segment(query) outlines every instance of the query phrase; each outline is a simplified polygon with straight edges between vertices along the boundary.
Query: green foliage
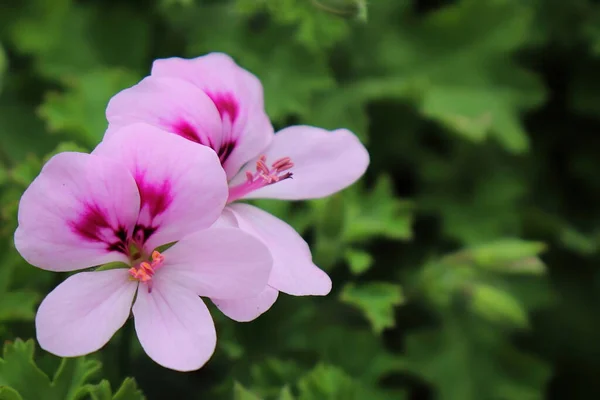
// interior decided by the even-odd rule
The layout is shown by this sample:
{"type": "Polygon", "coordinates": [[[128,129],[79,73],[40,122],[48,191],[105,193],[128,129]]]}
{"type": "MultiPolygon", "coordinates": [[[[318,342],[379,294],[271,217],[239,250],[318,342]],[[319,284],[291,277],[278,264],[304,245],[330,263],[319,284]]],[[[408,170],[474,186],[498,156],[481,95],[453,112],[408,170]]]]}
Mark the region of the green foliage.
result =
{"type": "Polygon", "coordinates": [[[344,302],[359,308],[365,315],[370,322],[375,333],[381,333],[384,329],[389,328],[394,326],[394,307],[402,303],[403,299],[402,291],[400,286],[394,284],[382,282],[371,282],[357,286],[351,283],[347,284],[341,292],[341,300],[344,302]]]}
{"type": "Polygon", "coordinates": [[[31,321],[34,317],[34,307],[39,299],[39,295],[34,291],[28,289],[14,290],[10,290],[10,285],[14,271],[19,265],[20,261],[18,255],[11,251],[5,251],[4,254],[0,254],[0,265],[3,265],[0,269],[0,323],[10,321],[31,321]]]}
{"type": "Polygon", "coordinates": [[[8,341],[0,365],[0,400],[143,400],[138,384],[151,398],[236,399],[296,400],[433,398],[442,400],[495,399],[599,398],[598,364],[600,231],[600,157],[600,86],[596,72],[600,66],[600,4],[591,0],[464,0],[442,1],[410,0],[136,0],[101,2],[31,0],[12,3],[0,11],[0,339],[8,341]],[[13,248],[19,198],[50,156],[62,151],[90,151],[104,135],[106,104],[112,95],[148,74],[153,59],[173,56],[194,57],[213,51],[224,51],[262,80],[267,111],[277,129],[293,124],[352,129],[368,148],[372,162],[364,179],[331,197],[301,203],[262,199],[252,202],[292,225],[309,243],[315,263],[332,276],[333,292],[326,297],[294,297],[281,293],[274,307],[252,323],[235,324],[213,309],[219,336],[217,352],[205,368],[193,374],[170,373],[151,363],[134,340],[130,353],[123,338],[115,338],[94,357],[58,360],[42,352],[34,363],[32,343],[14,339],[34,336],[35,307],[64,277],[29,266],[13,248]]]}
{"type": "Polygon", "coordinates": [[[541,391],[551,375],[547,366],[537,359],[520,354],[502,335],[489,327],[462,317],[450,317],[444,321],[442,329],[428,330],[410,334],[407,338],[407,369],[433,384],[440,399],[544,399],[541,391]]]}
{"type": "Polygon", "coordinates": [[[236,400],[260,400],[260,398],[253,394],[248,390],[238,383],[237,382],[234,386],[234,392],[233,399],[236,400]]]}
{"type": "Polygon", "coordinates": [[[0,387],[0,400],[22,400],[22,397],[14,390],[8,387],[0,387]]]}
{"type": "Polygon", "coordinates": [[[127,379],[115,395],[111,396],[110,385],[106,380],[97,385],[86,384],[101,369],[101,365],[98,361],[81,358],[66,358],[62,360],[52,379],[36,366],[34,359],[35,344],[32,340],[25,342],[18,339],[13,343],[6,343],[4,347],[3,356],[0,360],[0,396],[4,396],[8,400],[13,399],[34,400],[38,399],[77,400],[88,394],[95,400],[144,400],[143,396],[132,379],[127,379]]]}
{"type": "Polygon", "coordinates": [[[5,72],[7,66],[6,65],[7,61],[6,60],[6,56],[4,51],[2,47],[0,45],[0,88],[1,90],[2,79],[5,72]]]}
{"type": "Polygon", "coordinates": [[[104,112],[109,99],[117,92],[136,83],[138,77],[119,69],[95,70],[66,81],[67,88],[64,93],[51,92],[47,94],[45,101],[39,109],[40,115],[47,123],[49,132],[65,132],[80,138],[83,143],[90,147],[94,146],[102,140],[101,134],[106,130],[107,124],[104,112]]]}

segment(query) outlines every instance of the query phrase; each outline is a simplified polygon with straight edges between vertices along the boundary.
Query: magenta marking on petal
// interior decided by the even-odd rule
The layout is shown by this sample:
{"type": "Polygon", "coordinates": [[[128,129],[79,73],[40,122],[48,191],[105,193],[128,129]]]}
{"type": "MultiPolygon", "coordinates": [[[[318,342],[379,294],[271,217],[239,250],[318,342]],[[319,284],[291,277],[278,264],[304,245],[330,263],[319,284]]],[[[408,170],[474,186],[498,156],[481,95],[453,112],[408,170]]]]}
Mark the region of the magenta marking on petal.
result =
{"type": "Polygon", "coordinates": [[[134,229],[133,237],[135,242],[141,245],[143,245],[150,236],[156,232],[157,228],[156,227],[141,225],[143,224],[137,224],[134,229]]]}
{"type": "Polygon", "coordinates": [[[108,244],[108,251],[117,251],[127,255],[129,251],[127,244],[128,242],[128,235],[126,229],[120,226],[114,233],[118,240],[112,243],[108,244]]]}
{"type": "Polygon", "coordinates": [[[85,239],[93,241],[104,241],[101,234],[101,229],[111,228],[104,213],[97,205],[86,204],[85,210],[81,215],[79,220],[71,223],[71,226],[78,235],[85,239]]]}
{"type": "Polygon", "coordinates": [[[235,122],[239,114],[239,105],[233,94],[227,92],[225,93],[206,93],[211,99],[214,103],[218,110],[222,120],[224,120],[227,115],[231,123],[235,122]]]}
{"type": "Polygon", "coordinates": [[[172,130],[180,136],[196,143],[203,144],[199,136],[194,127],[187,122],[182,120],[172,126],[172,130]]]}
{"type": "Polygon", "coordinates": [[[108,251],[116,251],[127,254],[127,231],[124,227],[113,228],[108,221],[104,211],[94,204],[85,204],[85,211],[80,215],[80,219],[69,223],[74,232],[82,238],[89,241],[106,243],[108,251]]]}
{"type": "Polygon", "coordinates": [[[145,243],[148,238],[158,229],[158,225],[153,220],[166,211],[173,201],[173,197],[170,180],[166,179],[161,182],[147,182],[145,176],[145,172],[136,172],[135,177],[140,195],[140,218],[134,229],[133,236],[134,242],[141,246],[145,243]]]}
{"type": "Polygon", "coordinates": [[[234,149],[236,145],[236,141],[229,141],[222,143],[222,144],[218,151],[218,155],[222,165],[226,161],[234,149]]]}
{"type": "Polygon", "coordinates": [[[145,182],[143,173],[136,176],[136,180],[140,195],[140,209],[147,207],[151,217],[156,217],[165,211],[173,201],[171,190],[171,185],[170,181],[166,180],[156,185],[146,182],[145,182]]]}

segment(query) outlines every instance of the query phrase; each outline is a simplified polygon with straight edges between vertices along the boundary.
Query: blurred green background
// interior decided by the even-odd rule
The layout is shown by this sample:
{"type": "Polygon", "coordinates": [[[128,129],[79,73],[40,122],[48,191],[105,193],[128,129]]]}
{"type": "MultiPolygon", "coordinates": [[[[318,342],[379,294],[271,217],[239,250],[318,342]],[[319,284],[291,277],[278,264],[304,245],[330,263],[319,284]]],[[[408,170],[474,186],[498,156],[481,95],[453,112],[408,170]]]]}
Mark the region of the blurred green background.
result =
{"type": "Polygon", "coordinates": [[[0,400],[133,400],[146,399],[331,400],[441,399],[452,400],[600,399],[600,33],[600,3],[589,0],[371,0],[368,4],[360,0],[0,0],[0,339],[7,342],[0,360],[0,400]],[[34,348],[34,343],[14,340],[35,338],[33,319],[38,302],[65,277],[26,265],[11,245],[19,197],[49,156],[63,150],[89,151],[101,140],[106,124],[104,112],[108,98],[148,74],[153,59],[172,56],[195,57],[213,51],[224,51],[263,80],[268,114],[277,128],[298,123],[353,130],[369,148],[372,163],[362,182],[329,199],[300,203],[261,201],[261,205],[295,226],[309,242],[316,262],[331,274],[335,289],[325,298],[281,297],[272,309],[253,323],[233,323],[213,309],[219,337],[217,352],[205,368],[193,373],[179,373],[158,367],[142,351],[128,324],[103,350],[84,359],[62,360],[34,348]]]}

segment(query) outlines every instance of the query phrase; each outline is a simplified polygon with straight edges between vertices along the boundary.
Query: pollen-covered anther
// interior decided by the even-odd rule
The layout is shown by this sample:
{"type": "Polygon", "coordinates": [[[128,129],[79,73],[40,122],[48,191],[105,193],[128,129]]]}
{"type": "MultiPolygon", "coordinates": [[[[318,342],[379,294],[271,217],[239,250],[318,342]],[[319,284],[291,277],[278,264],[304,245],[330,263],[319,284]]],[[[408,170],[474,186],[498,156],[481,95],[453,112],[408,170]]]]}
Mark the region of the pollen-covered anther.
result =
{"type": "Polygon", "coordinates": [[[276,171],[280,173],[281,172],[291,169],[294,165],[290,157],[284,157],[280,159],[279,159],[272,164],[272,167],[276,169],[276,171]]]}
{"type": "Polygon", "coordinates": [[[131,277],[143,283],[147,283],[151,281],[157,269],[161,266],[164,261],[164,256],[157,251],[153,251],[151,258],[151,263],[146,261],[142,262],[135,266],[129,269],[129,273],[131,277]]]}
{"type": "Polygon", "coordinates": [[[164,256],[159,252],[155,250],[156,251],[153,251],[151,256],[153,264],[162,264],[162,263],[164,260],[164,256]]]}
{"type": "MultiPolygon", "coordinates": [[[[271,164],[271,168],[268,167],[266,161],[266,156],[262,155],[256,163],[256,174],[252,176],[253,180],[258,177],[262,178],[265,184],[272,184],[291,177],[292,173],[291,172],[281,175],[281,173],[290,169],[294,166],[290,157],[284,157],[277,160],[271,164]]],[[[246,177],[249,177],[248,172],[246,177]]]]}
{"type": "Polygon", "coordinates": [[[268,185],[273,184],[292,177],[293,173],[288,171],[293,168],[294,164],[289,156],[278,159],[269,167],[267,163],[267,156],[261,155],[256,162],[255,172],[247,171],[245,173],[246,181],[236,186],[230,187],[230,192],[228,202],[234,201],[253,191],[268,185]]]}

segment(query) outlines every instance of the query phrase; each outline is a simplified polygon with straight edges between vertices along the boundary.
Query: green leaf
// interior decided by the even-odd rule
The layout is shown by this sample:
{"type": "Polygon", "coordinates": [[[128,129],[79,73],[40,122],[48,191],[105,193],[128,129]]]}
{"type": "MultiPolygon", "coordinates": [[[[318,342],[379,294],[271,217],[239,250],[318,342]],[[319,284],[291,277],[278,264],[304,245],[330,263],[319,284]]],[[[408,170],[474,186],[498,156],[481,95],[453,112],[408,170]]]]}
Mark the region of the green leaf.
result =
{"type": "Polygon", "coordinates": [[[112,400],[112,391],[110,383],[106,380],[102,380],[101,382],[95,385],[86,385],[79,391],[78,395],[79,395],[78,399],[85,395],[89,395],[91,398],[91,400],[112,400]]]}
{"type": "Polygon", "coordinates": [[[377,386],[380,381],[386,377],[403,370],[403,360],[397,357],[386,349],[383,338],[379,335],[374,335],[369,326],[362,329],[352,328],[340,324],[321,327],[318,332],[312,335],[308,348],[316,354],[322,362],[332,365],[343,366],[345,372],[366,385],[377,386]],[[348,348],[352,348],[353,352],[348,352],[348,348]],[[339,339],[343,337],[343,342],[339,339]],[[365,368],[366,364],[370,368],[365,368]]]}
{"type": "Polygon", "coordinates": [[[30,290],[14,290],[0,294],[0,322],[11,321],[30,321],[34,319],[35,315],[35,308],[40,298],[39,294],[30,290]]]}
{"type": "Polygon", "coordinates": [[[373,331],[379,335],[383,330],[394,326],[394,308],[403,303],[404,299],[401,287],[395,284],[382,282],[371,282],[358,285],[349,282],[343,289],[340,296],[341,301],[354,306],[362,311],[371,324],[373,331]]]}
{"type": "Polygon", "coordinates": [[[55,144],[45,131],[43,122],[35,116],[35,109],[29,104],[23,101],[17,100],[17,89],[11,89],[7,86],[5,90],[0,97],[0,137],[0,165],[5,164],[9,166],[13,166],[23,162],[25,158],[34,154],[40,156],[51,150],[55,144]]]}
{"type": "Polygon", "coordinates": [[[477,245],[495,240],[504,236],[517,236],[522,233],[521,206],[528,192],[530,185],[525,178],[518,162],[513,156],[492,150],[491,146],[481,146],[476,149],[466,143],[454,144],[450,153],[442,157],[435,155],[427,157],[418,172],[421,176],[423,188],[422,194],[416,200],[419,208],[441,216],[443,233],[449,237],[469,245],[477,245]]]}
{"type": "Polygon", "coordinates": [[[233,399],[236,400],[260,400],[260,397],[257,396],[245,388],[240,384],[236,382],[234,385],[234,394],[233,399]]]}
{"type": "Polygon", "coordinates": [[[423,115],[438,121],[465,138],[478,142],[492,136],[511,152],[520,153],[528,150],[528,139],[519,116],[524,111],[540,105],[544,101],[545,93],[541,81],[534,75],[524,70],[511,61],[512,54],[527,43],[528,33],[532,25],[532,6],[503,0],[492,0],[484,2],[476,0],[464,0],[429,14],[418,23],[405,24],[398,35],[389,35],[378,42],[378,63],[385,65],[389,73],[403,78],[405,87],[410,88],[402,97],[415,101],[423,115]]]}
{"type": "MultiPolygon", "coordinates": [[[[264,88],[264,96],[266,109],[272,121],[283,122],[288,115],[305,116],[310,114],[312,99],[320,92],[334,88],[336,84],[328,64],[327,56],[322,53],[311,53],[306,47],[292,41],[282,41],[278,39],[291,35],[290,28],[269,21],[262,26],[260,35],[248,35],[246,28],[247,21],[245,15],[225,3],[221,4],[180,8],[173,8],[168,15],[171,24],[191,38],[187,51],[192,57],[213,51],[221,51],[231,55],[241,65],[259,77],[264,88]],[[263,54],[269,54],[269,62],[265,63],[263,54]]],[[[330,25],[323,25],[324,29],[330,29],[330,25]]]]}
{"type": "Polygon", "coordinates": [[[76,3],[71,0],[58,0],[50,5],[42,0],[33,0],[11,27],[11,37],[19,51],[34,57],[39,74],[58,80],[86,73],[90,70],[104,66],[120,66],[138,68],[143,68],[149,45],[149,22],[142,17],[143,11],[139,9],[134,9],[121,5],[105,5],[101,7],[93,4],[76,3]]]}
{"type": "Polygon", "coordinates": [[[355,275],[360,275],[370,269],[374,261],[372,256],[368,253],[363,251],[355,250],[349,250],[344,254],[345,258],[348,263],[351,272],[355,275]]]}
{"type": "Polygon", "coordinates": [[[82,387],[77,394],[77,399],[81,399],[81,396],[89,395],[92,400],[144,400],[145,398],[141,391],[139,390],[135,381],[133,378],[126,378],[123,382],[121,386],[113,397],[111,386],[107,380],[103,380],[99,383],[95,385],[88,384],[82,387]]]}
{"type": "Polygon", "coordinates": [[[295,400],[295,398],[291,392],[290,388],[288,387],[284,387],[281,391],[278,400],[295,400]]]}
{"type": "Polygon", "coordinates": [[[265,395],[279,393],[281,387],[291,382],[296,381],[298,376],[305,372],[294,360],[284,360],[277,358],[268,358],[258,363],[254,363],[250,368],[251,381],[254,389],[265,395]]]}
{"type": "Polygon", "coordinates": [[[361,242],[376,236],[381,236],[392,239],[409,239],[412,235],[412,207],[410,203],[400,200],[394,196],[391,179],[387,176],[383,175],[378,178],[374,188],[369,189],[353,188],[347,192],[347,205],[346,228],[343,234],[344,240],[348,242],[361,242]]]}
{"type": "Polygon", "coordinates": [[[43,104],[39,109],[39,113],[46,122],[50,131],[68,133],[75,140],[90,147],[95,147],[101,140],[108,124],[105,115],[105,110],[110,98],[119,91],[136,83],[137,76],[125,70],[119,69],[97,69],[76,77],[71,78],[66,81],[67,89],[64,93],[54,92],[48,93],[43,104]]]}
{"type": "Polygon", "coordinates": [[[49,393],[51,383],[49,379],[33,362],[34,344],[32,340],[25,342],[18,339],[13,343],[5,342],[3,354],[3,359],[0,359],[0,385],[7,385],[16,389],[22,396],[24,400],[33,400],[37,398],[52,398],[51,396],[45,397],[40,397],[40,392],[45,391],[49,393]]]}
{"type": "Polygon", "coordinates": [[[319,92],[333,88],[335,83],[327,66],[325,58],[320,56],[311,56],[301,49],[287,45],[272,48],[271,63],[268,70],[264,70],[264,62],[246,57],[240,59],[248,69],[255,71],[263,83],[265,92],[265,106],[268,114],[274,121],[282,121],[286,115],[298,115],[303,116],[310,115],[311,104],[312,100],[319,92]],[[304,63],[300,61],[305,57],[311,57],[311,63],[304,63]]]}
{"type": "Polygon", "coordinates": [[[450,316],[444,319],[442,327],[411,333],[406,339],[406,354],[407,368],[435,387],[439,400],[452,400],[456,399],[467,400],[521,398],[540,400],[544,398],[545,386],[551,375],[549,367],[540,361],[515,349],[497,328],[467,319],[450,316]],[[508,397],[507,388],[511,390],[508,397]]]}
{"type": "Polygon", "coordinates": [[[13,273],[16,267],[22,266],[20,256],[12,250],[10,245],[7,252],[5,249],[0,257],[0,322],[15,321],[31,321],[35,316],[35,307],[40,298],[39,294],[31,290],[13,290],[11,285],[13,273]]]}
{"type": "Polygon", "coordinates": [[[517,326],[522,328],[527,327],[529,323],[527,313],[522,304],[512,295],[505,291],[490,285],[482,284],[476,284],[471,290],[471,297],[470,302],[472,310],[477,314],[493,323],[497,323],[517,326]]]}
{"type": "Polygon", "coordinates": [[[341,14],[331,13],[332,7],[321,7],[322,12],[315,12],[315,6],[320,4],[316,1],[283,0],[262,2],[250,0],[237,0],[237,7],[245,14],[254,14],[264,9],[268,11],[274,21],[283,26],[290,26],[294,28],[294,38],[301,44],[312,51],[316,51],[329,48],[348,34],[348,26],[347,22],[337,17],[341,15],[351,17],[356,14],[358,10],[340,10],[341,14]]]}
{"type": "Polygon", "coordinates": [[[131,378],[126,378],[123,382],[121,386],[117,391],[112,400],[143,400],[146,398],[138,387],[135,379],[131,378]]]}
{"type": "Polygon", "coordinates": [[[326,270],[335,264],[343,253],[344,244],[342,235],[346,224],[347,224],[345,202],[343,194],[337,194],[322,200],[316,200],[311,203],[313,210],[313,217],[315,221],[316,241],[314,251],[314,257],[317,263],[326,270]]]}
{"type": "Polygon", "coordinates": [[[539,242],[533,242],[510,238],[497,240],[464,250],[458,252],[446,257],[444,260],[450,263],[471,263],[475,266],[490,270],[507,273],[539,275],[545,273],[545,266],[537,256],[546,249],[546,244],[539,242]]]}
{"type": "Polygon", "coordinates": [[[360,381],[355,380],[338,367],[324,364],[320,364],[300,379],[297,384],[299,396],[296,398],[299,400],[361,400],[365,399],[374,400],[404,400],[404,393],[396,391],[394,392],[389,392],[372,388],[372,387],[363,385],[360,381]]]}
{"type": "Polygon", "coordinates": [[[299,395],[298,400],[343,400],[360,399],[360,393],[357,392],[357,386],[352,378],[347,375],[341,370],[333,366],[319,364],[310,372],[299,380],[298,385],[299,395]]]}
{"type": "Polygon", "coordinates": [[[100,368],[99,362],[80,358],[63,359],[55,375],[54,379],[50,380],[35,364],[33,358],[35,345],[32,340],[24,342],[18,338],[14,343],[7,342],[4,347],[3,357],[0,361],[0,385],[7,385],[18,391],[24,400],[35,400],[39,399],[50,400],[68,400],[75,399],[76,394],[80,389],[100,368]]]}
{"type": "Polygon", "coordinates": [[[3,386],[5,387],[0,387],[0,400],[22,400],[22,398],[14,389],[7,387],[3,386]]]}

